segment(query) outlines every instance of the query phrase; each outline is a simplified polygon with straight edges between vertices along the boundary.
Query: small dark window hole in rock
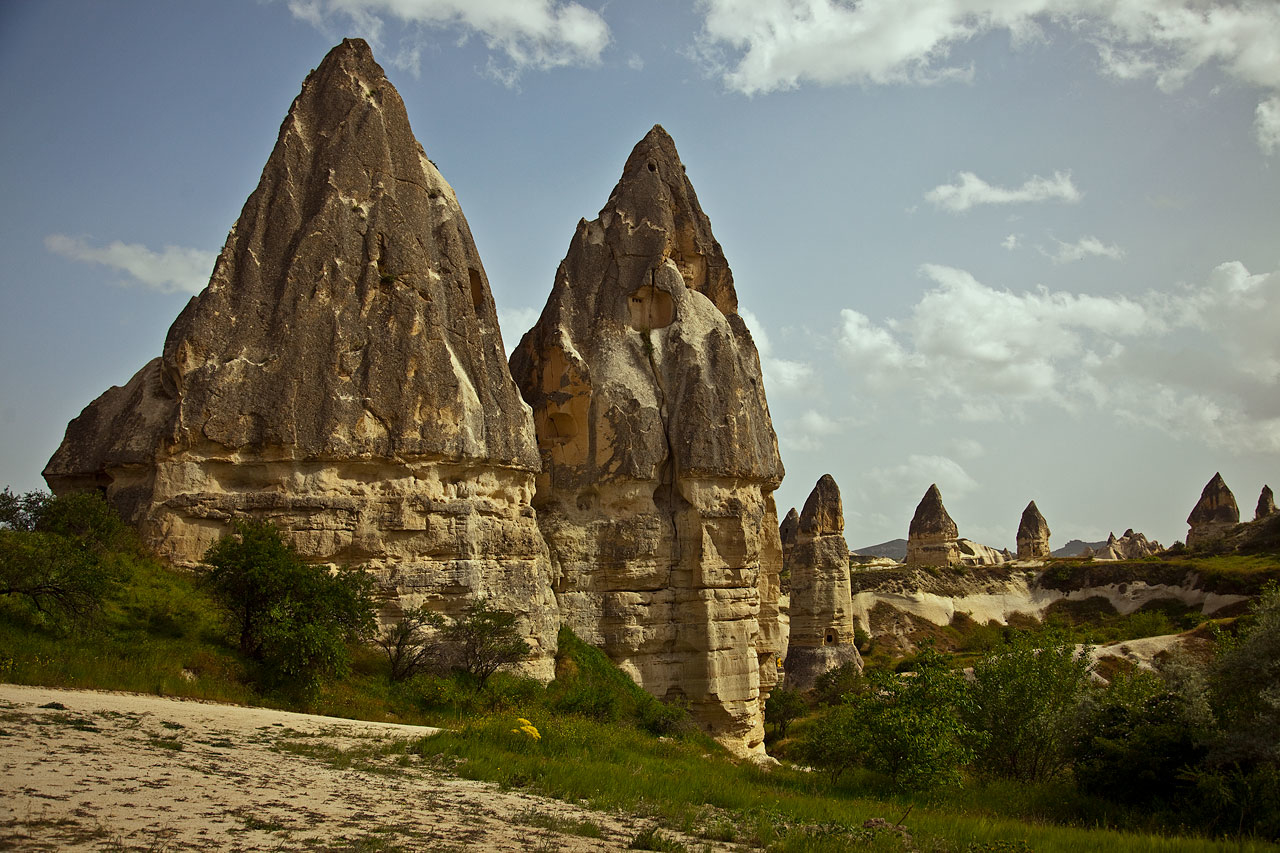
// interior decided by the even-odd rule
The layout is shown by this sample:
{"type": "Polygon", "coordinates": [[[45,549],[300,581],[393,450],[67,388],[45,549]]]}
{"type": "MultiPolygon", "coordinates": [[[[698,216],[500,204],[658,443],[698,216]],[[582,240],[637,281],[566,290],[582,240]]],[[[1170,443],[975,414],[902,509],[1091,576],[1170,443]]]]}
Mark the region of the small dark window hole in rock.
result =
{"type": "Polygon", "coordinates": [[[484,304],[484,290],[481,278],[479,272],[473,268],[469,268],[470,292],[473,307],[476,311],[480,311],[484,304]]]}

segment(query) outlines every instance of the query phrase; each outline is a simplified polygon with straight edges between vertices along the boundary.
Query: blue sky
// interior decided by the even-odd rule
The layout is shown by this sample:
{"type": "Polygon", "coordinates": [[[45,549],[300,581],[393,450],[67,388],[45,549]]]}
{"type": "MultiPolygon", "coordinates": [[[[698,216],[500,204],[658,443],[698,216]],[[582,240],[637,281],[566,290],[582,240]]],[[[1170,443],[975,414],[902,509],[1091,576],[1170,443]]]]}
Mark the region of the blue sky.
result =
{"type": "Polygon", "coordinates": [[[273,146],[278,128],[305,75],[342,36],[365,36],[404,99],[417,136],[459,195],[493,286],[509,350],[541,308],[579,218],[596,216],[632,147],[655,122],[670,131],[728,259],[765,365],[766,387],[788,475],[777,495],[780,511],[802,503],[820,474],[831,472],[844,492],[848,541],[855,547],[905,535],[914,505],[934,481],[965,537],[1011,547],[1021,509],[1034,498],[1060,543],[1135,528],[1168,544],[1185,536],[1185,519],[1206,481],[1220,469],[1249,518],[1263,482],[1280,485],[1280,4],[1170,0],[662,0],[243,0],[113,3],[18,0],[0,7],[0,145],[4,198],[0,239],[0,484],[33,489],[69,418],[159,353],[168,326],[203,280],[273,146]]]}

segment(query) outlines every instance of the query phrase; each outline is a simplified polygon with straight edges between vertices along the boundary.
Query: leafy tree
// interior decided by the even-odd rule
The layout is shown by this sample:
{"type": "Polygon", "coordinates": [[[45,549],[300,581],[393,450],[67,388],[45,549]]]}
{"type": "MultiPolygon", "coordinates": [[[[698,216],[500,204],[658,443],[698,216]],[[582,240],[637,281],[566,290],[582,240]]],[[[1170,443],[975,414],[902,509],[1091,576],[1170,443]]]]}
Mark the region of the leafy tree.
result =
{"type": "Polygon", "coordinates": [[[520,636],[516,615],[493,608],[485,599],[479,598],[472,602],[460,616],[443,630],[444,640],[451,646],[459,668],[473,676],[482,688],[493,673],[503,666],[521,661],[530,654],[531,648],[520,636]]]}
{"type": "Polygon", "coordinates": [[[773,690],[766,701],[765,710],[765,721],[774,726],[775,735],[780,739],[786,738],[790,723],[804,715],[809,708],[801,691],[782,688],[773,690]]]}
{"type": "Polygon", "coordinates": [[[123,574],[118,552],[140,548],[132,532],[97,493],[87,492],[55,497],[43,492],[31,492],[17,497],[7,488],[0,493],[0,595],[20,596],[46,618],[65,619],[84,625],[101,610],[104,599],[123,574]]]}
{"type": "Polygon", "coordinates": [[[860,764],[889,775],[897,787],[906,790],[926,790],[960,783],[960,767],[973,759],[975,746],[981,746],[984,737],[964,723],[968,699],[963,680],[948,668],[946,657],[926,647],[916,658],[913,673],[897,674],[876,670],[866,674],[868,690],[859,694],[847,694],[845,702],[809,728],[803,750],[809,760],[837,778],[845,767],[860,764]]]}
{"type": "Polygon", "coordinates": [[[426,670],[440,655],[438,635],[444,624],[444,619],[438,614],[424,607],[415,607],[404,610],[399,620],[379,634],[377,642],[387,656],[390,668],[390,679],[394,682],[403,681],[426,670]]]}
{"type": "Polygon", "coordinates": [[[1009,638],[1004,646],[974,666],[974,680],[969,689],[971,702],[967,705],[966,721],[976,731],[986,735],[976,755],[975,766],[986,774],[1028,781],[1046,780],[1062,772],[1071,762],[1072,733],[1082,698],[1088,688],[1091,662],[1074,644],[1060,638],[1034,637],[1020,633],[1009,638]]]}
{"type": "Polygon", "coordinates": [[[331,573],[327,568],[306,563],[271,524],[247,521],[236,523],[234,532],[217,541],[205,555],[204,581],[226,614],[244,654],[261,665],[265,682],[306,694],[318,688],[325,678],[344,675],[350,664],[349,643],[371,636],[375,627],[371,577],[361,569],[342,569],[331,573]]]}
{"type": "Polygon", "coordinates": [[[861,664],[857,661],[849,661],[820,675],[816,678],[814,692],[819,705],[838,705],[844,702],[844,696],[862,692],[866,687],[861,664]]]}

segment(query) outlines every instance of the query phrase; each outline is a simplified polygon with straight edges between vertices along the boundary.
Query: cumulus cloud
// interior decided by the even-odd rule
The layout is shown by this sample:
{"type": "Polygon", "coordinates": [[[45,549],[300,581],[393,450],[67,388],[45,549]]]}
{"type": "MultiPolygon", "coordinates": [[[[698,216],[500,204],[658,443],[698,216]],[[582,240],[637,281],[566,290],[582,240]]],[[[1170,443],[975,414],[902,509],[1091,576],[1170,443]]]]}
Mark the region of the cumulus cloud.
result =
{"type": "Polygon", "coordinates": [[[1261,102],[1257,107],[1255,113],[1255,133],[1260,147],[1266,154],[1273,154],[1280,153],[1280,95],[1261,102]]]}
{"type": "Polygon", "coordinates": [[[933,411],[968,420],[1018,418],[1032,407],[1052,406],[1082,414],[1099,411],[1182,436],[1197,436],[1217,446],[1280,451],[1280,335],[1280,271],[1256,275],[1236,261],[1219,265],[1202,284],[1148,292],[1139,297],[1078,294],[1042,288],[1021,292],[991,288],[960,269],[926,264],[921,272],[934,283],[905,318],[876,324],[857,312],[843,311],[836,347],[856,383],[922,399],[933,411]]]}
{"type": "Polygon", "coordinates": [[[205,287],[210,276],[218,253],[167,245],[162,252],[155,252],[139,244],[131,244],[115,241],[103,247],[94,247],[82,239],[60,234],[46,236],[44,243],[47,249],[70,259],[87,263],[100,264],[125,273],[137,283],[149,289],[164,293],[198,293],[205,287]]]}
{"type": "Polygon", "coordinates": [[[793,392],[808,389],[814,380],[813,366],[806,362],[778,358],[774,353],[772,343],[762,322],[749,310],[740,307],[739,312],[751,333],[760,358],[766,393],[776,390],[784,392],[793,392]]]}
{"type": "Polygon", "coordinates": [[[509,349],[517,344],[521,338],[538,320],[540,313],[538,309],[530,307],[518,307],[509,309],[498,308],[497,312],[499,327],[502,332],[504,342],[509,349]]]}
{"type": "Polygon", "coordinates": [[[1107,244],[1093,236],[1085,236],[1072,243],[1055,240],[1056,248],[1051,252],[1043,252],[1056,263],[1060,264],[1073,262],[1082,260],[1088,257],[1102,257],[1117,260],[1123,258],[1124,254],[1123,250],[1112,244],[1107,244]]]}
{"type": "MultiPolygon", "coordinates": [[[[383,30],[388,20],[423,29],[441,29],[457,33],[463,41],[473,35],[480,37],[489,49],[502,58],[492,60],[488,71],[511,85],[524,70],[596,64],[611,39],[609,27],[599,13],[576,2],[560,0],[289,0],[288,7],[294,16],[324,30],[334,18],[339,19],[376,44],[381,44],[383,30]]],[[[396,63],[416,73],[421,53],[412,37],[394,53],[396,63]]]]}
{"type": "Polygon", "coordinates": [[[882,491],[892,491],[918,489],[921,497],[931,484],[936,484],[945,496],[959,498],[976,491],[978,482],[956,461],[946,456],[938,455],[919,455],[913,454],[900,464],[872,469],[867,474],[868,479],[878,484],[882,491]]]}
{"type": "Polygon", "coordinates": [[[1083,196],[1073,183],[1069,172],[1055,172],[1051,179],[1035,175],[1017,188],[1006,188],[992,185],[971,172],[965,171],[958,174],[955,183],[940,185],[925,193],[924,198],[938,208],[954,212],[962,212],[978,205],[1028,203],[1051,201],[1077,202],[1083,196]]]}
{"type": "Polygon", "coordinates": [[[1015,250],[1020,245],[1020,236],[1017,234],[1009,234],[1001,243],[1002,247],[1009,251],[1015,250]]]}
{"type": "Polygon", "coordinates": [[[860,0],[700,0],[704,24],[699,38],[704,53],[718,68],[728,88],[750,95],[793,88],[808,82],[822,85],[916,83],[973,79],[973,65],[953,59],[953,50],[988,32],[1007,31],[1015,45],[1043,38],[1047,24],[1067,28],[1095,46],[1103,72],[1122,79],[1149,78],[1167,92],[1176,89],[1201,68],[1214,67],[1249,85],[1280,92],[1280,5],[1270,2],[1206,3],[1201,0],[964,0],[860,0]]]}
{"type": "Polygon", "coordinates": [[[832,418],[810,407],[796,417],[783,419],[778,425],[779,442],[785,449],[799,451],[814,451],[822,449],[827,438],[843,433],[850,424],[845,420],[832,418]]]}

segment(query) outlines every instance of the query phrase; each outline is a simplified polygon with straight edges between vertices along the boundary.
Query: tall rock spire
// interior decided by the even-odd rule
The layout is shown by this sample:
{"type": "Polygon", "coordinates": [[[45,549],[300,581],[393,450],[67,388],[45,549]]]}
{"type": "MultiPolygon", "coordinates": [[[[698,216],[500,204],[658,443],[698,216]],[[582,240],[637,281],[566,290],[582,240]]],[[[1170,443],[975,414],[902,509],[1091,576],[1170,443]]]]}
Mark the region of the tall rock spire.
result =
{"type": "Polygon", "coordinates": [[[540,318],[512,354],[511,371],[533,410],[543,468],[534,502],[559,575],[556,590],[566,624],[605,650],[654,695],[686,698],[696,718],[724,744],[737,752],[763,752],[762,698],[776,680],[777,660],[785,646],[777,606],[781,553],[773,496],[784,474],[763,388],[757,350],[738,310],[732,275],[669,135],[657,125],[635,146],[599,218],[579,223],[540,318]]]}
{"type": "Polygon", "coordinates": [[[1049,544],[1050,530],[1045,519],[1033,500],[1024,509],[1016,535],[1017,549],[1017,558],[1021,560],[1029,560],[1042,559],[1050,555],[1050,548],[1049,544]]]}
{"type": "Polygon", "coordinates": [[[958,528],[947,512],[936,484],[932,484],[918,505],[909,526],[907,564],[945,566],[959,562],[960,554],[958,546],[958,528]]]}
{"type": "Polygon", "coordinates": [[[795,542],[786,555],[785,564],[791,582],[789,638],[785,670],[787,688],[805,690],[812,688],[820,675],[845,663],[855,661],[861,666],[861,658],[855,644],[849,568],[849,549],[843,535],[844,523],[840,491],[833,477],[828,473],[819,479],[807,500],[800,516],[795,542]]]}
{"type": "Polygon", "coordinates": [[[1200,498],[1187,519],[1189,527],[1186,543],[1188,547],[1196,547],[1222,537],[1240,522],[1239,510],[1234,496],[1219,473],[1215,473],[1203,490],[1200,498]]]}
{"type": "Polygon", "coordinates": [[[540,467],[530,414],[509,374],[487,278],[456,196],[413,136],[403,102],[363,40],[345,40],[309,75],[281,125],[278,140],[216,263],[207,289],[191,300],[169,330],[162,357],[146,365],[125,388],[111,388],[74,421],[44,474],[54,490],[99,486],[161,553],[181,563],[195,563],[236,516],[274,521],[307,557],[370,565],[387,583],[448,611],[479,595],[522,613],[547,670],[556,627],[547,556],[530,507],[533,475],[540,467]]]}

